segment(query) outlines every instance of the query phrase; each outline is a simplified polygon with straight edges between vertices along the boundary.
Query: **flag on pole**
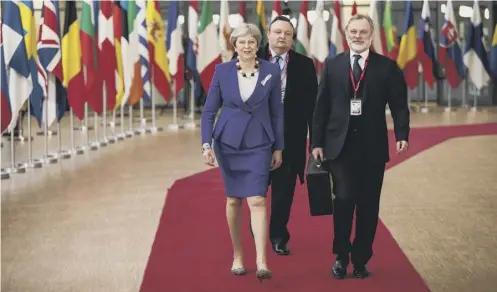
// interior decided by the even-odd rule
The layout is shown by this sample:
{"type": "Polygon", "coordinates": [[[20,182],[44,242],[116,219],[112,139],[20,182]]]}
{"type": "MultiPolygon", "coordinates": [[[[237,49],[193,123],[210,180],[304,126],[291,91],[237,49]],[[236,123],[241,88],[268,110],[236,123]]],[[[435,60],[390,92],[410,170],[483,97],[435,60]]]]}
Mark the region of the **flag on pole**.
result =
{"type": "MultiPolygon", "coordinates": [[[[260,47],[264,47],[266,45],[267,39],[266,32],[268,28],[266,22],[266,17],[265,12],[264,1],[262,0],[257,0],[256,7],[256,24],[258,27],[261,33],[261,42],[260,47]]],[[[202,13],[203,15],[203,10],[202,13]]]]}
{"type": "Polygon", "coordinates": [[[76,117],[81,120],[84,118],[85,88],[84,78],[82,68],[82,59],[79,22],[77,18],[76,3],[75,1],[67,1],[65,14],[64,30],[62,40],[62,64],[64,80],[63,84],[67,89],[67,97],[70,105],[76,117]]]}
{"type": "Polygon", "coordinates": [[[438,60],[441,67],[445,68],[445,74],[448,84],[453,88],[457,88],[461,82],[465,77],[465,70],[463,62],[461,47],[459,43],[459,34],[451,0],[448,0],[446,5],[445,20],[441,29],[439,49],[438,60]]]}
{"type": "Polygon", "coordinates": [[[112,110],[116,110],[120,106],[124,96],[125,91],[124,76],[123,66],[122,43],[121,43],[123,35],[123,20],[122,9],[119,1],[114,1],[112,9],[113,9],[113,17],[114,39],[114,45],[116,60],[116,68],[115,72],[116,84],[116,90],[115,103],[112,110]]]}
{"type": "Polygon", "coordinates": [[[98,20],[98,43],[99,47],[98,60],[99,71],[102,82],[106,82],[104,88],[107,109],[112,110],[114,109],[116,102],[117,89],[116,82],[119,82],[116,79],[117,63],[115,47],[113,12],[112,2],[108,1],[100,1],[100,8],[98,20]]]}
{"type": "Polygon", "coordinates": [[[308,4],[307,0],[303,0],[301,4],[301,8],[299,14],[296,39],[295,51],[301,54],[306,56],[310,56],[309,30],[310,26],[309,22],[307,18],[308,4]]]}
{"type": "Polygon", "coordinates": [[[51,0],[45,0],[42,9],[42,21],[40,25],[38,44],[39,74],[39,80],[45,78],[46,95],[43,105],[43,120],[47,122],[47,127],[50,127],[55,120],[60,120],[64,115],[67,105],[67,100],[66,91],[63,87],[62,83],[64,79],[63,76],[62,64],[61,45],[60,14],[59,1],[51,0]]]}
{"type": "Polygon", "coordinates": [[[319,75],[320,72],[320,68],[326,59],[329,55],[329,50],[328,35],[327,31],[326,24],[323,17],[323,10],[324,4],[322,0],[317,0],[315,11],[316,13],[316,18],[313,23],[310,38],[310,52],[313,59],[317,62],[316,66],[318,70],[316,70],[319,75]]]}
{"type": "MultiPolygon", "coordinates": [[[[135,85],[133,88],[133,94],[129,100],[129,105],[134,105],[143,97],[143,103],[149,103],[151,99],[151,95],[150,66],[150,61],[148,47],[148,42],[147,38],[148,36],[146,20],[146,0],[136,0],[136,18],[134,24],[134,29],[137,35],[139,63],[140,65],[140,75],[141,85],[135,85]]],[[[133,81],[138,83],[138,80],[133,81]]]]}
{"type": "Polygon", "coordinates": [[[0,133],[3,133],[7,128],[12,118],[12,112],[10,107],[9,96],[9,85],[7,81],[7,72],[4,60],[3,39],[2,35],[3,25],[2,21],[0,19],[0,73],[1,83],[0,87],[1,95],[1,105],[0,103],[1,111],[1,122],[0,133]]]}
{"type": "Polygon", "coordinates": [[[332,9],[332,16],[333,16],[331,25],[330,46],[330,56],[335,56],[343,52],[347,49],[348,51],[348,45],[342,28],[341,13],[341,7],[339,1],[335,0],[334,5],[334,9],[332,9]]]}
{"type": "Polygon", "coordinates": [[[37,44],[37,35],[36,22],[34,14],[33,1],[20,1],[19,6],[22,26],[25,34],[25,40],[28,64],[33,84],[33,88],[30,97],[31,113],[36,119],[39,126],[41,126],[42,116],[42,108],[44,97],[44,90],[46,87],[46,77],[42,76],[41,80],[38,79],[39,72],[38,71],[37,44]]]}
{"type": "Polygon", "coordinates": [[[430,10],[428,0],[424,0],[422,8],[421,19],[418,30],[417,51],[418,49],[418,59],[421,64],[423,71],[423,78],[430,88],[433,88],[435,81],[435,77],[434,70],[436,67],[437,61],[436,59],[434,46],[431,31],[432,33],[432,27],[430,14],[430,10]]]}
{"type": "Polygon", "coordinates": [[[493,77],[497,77],[497,23],[494,28],[494,31],[491,45],[489,62],[490,62],[489,66],[492,73],[493,77]]]}
{"type": "Polygon", "coordinates": [[[175,88],[175,92],[178,93],[184,88],[184,60],[183,58],[184,52],[182,36],[183,35],[181,27],[178,23],[179,11],[179,1],[171,1],[168,10],[168,26],[166,42],[167,52],[169,60],[169,72],[174,80],[175,88]]]}
{"type": "Polygon", "coordinates": [[[273,7],[271,15],[271,21],[272,21],[278,16],[282,15],[282,13],[281,0],[274,0],[273,3],[273,7]]]}
{"type": "Polygon", "coordinates": [[[382,55],[386,55],[386,54],[385,31],[383,29],[380,25],[379,18],[381,17],[379,16],[378,1],[376,0],[372,0],[370,4],[370,9],[369,14],[373,21],[374,27],[372,46],[373,51],[377,53],[382,55]]]}
{"type": "Polygon", "coordinates": [[[402,36],[397,59],[397,63],[400,68],[404,72],[404,76],[407,86],[411,89],[415,88],[418,84],[418,79],[417,40],[416,27],[414,23],[411,1],[408,1],[406,7],[405,20],[405,28],[404,32],[402,36]]]}
{"type": "Polygon", "coordinates": [[[17,123],[20,111],[23,105],[29,97],[33,89],[33,83],[27,56],[24,30],[21,23],[21,16],[18,1],[5,1],[3,4],[3,19],[2,38],[6,40],[3,47],[4,51],[5,64],[7,71],[9,90],[8,94],[12,117],[7,128],[9,132],[13,131],[17,123]]]}
{"type": "Polygon", "coordinates": [[[93,0],[85,0],[82,2],[81,25],[81,35],[82,57],[82,66],[85,77],[86,95],[89,106],[98,114],[103,113],[102,84],[98,67],[98,48],[96,34],[96,27],[95,10],[96,8],[93,0]]]}
{"type": "Polygon", "coordinates": [[[387,0],[385,4],[385,8],[383,18],[383,29],[385,33],[386,53],[391,59],[396,60],[398,55],[398,48],[397,37],[394,25],[393,26],[392,14],[391,1],[387,0]]]}
{"type": "Polygon", "coordinates": [[[199,28],[198,29],[198,44],[197,67],[200,75],[200,79],[203,87],[206,91],[209,87],[215,70],[215,65],[221,62],[221,54],[217,39],[217,28],[213,20],[213,16],[211,4],[211,1],[205,0],[203,2],[199,28]]]}
{"type": "Polygon", "coordinates": [[[167,101],[168,101],[171,94],[171,86],[170,88],[171,78],[169,72],[169,63],[166,48],[165,32],[163,20],[160,11],[158,0],[151,0],[147,2],[146,17],[148,36],[147,36],[150,60],[150,67],[152,70],[153,83],[160,95],[167,101]]]}
{"type": "Polygon", "coordinates": [[[232,58],[234,53],[234,49],[229,40],[232,29],[229,23],[229,7],[228,0],[221,0],[220,5],[219,31],[219,40],[223,62],[230,61],[232,58]]]}
{"type": "Polygon", "coordinates": [[[483,42],[483,37],[481,16],[478,1],[475,0],[473,7],[473,14],[472,14],[464,56],[464,63],[468,69],[468,76],[476,87],[476,88],[480,89],[487,85],[490,80],[488,64],[487,55],[483,42]]]}
{"type": "Polygon", "coordinates": [[[127,11],[127,18],[129,40],[128,53],[128,58],[131,66],[130,70],[130,75],[131,80],[130,91],[128,99],[126,102],[131,105],[133,105],[142,98],[144,90],[143,87],[143,82],[141,74],[141,67],[139,49],[139,44],[138,29],[140,26],[137,15],[138,7],[135,1],[126,1],[127,5],[124,6],[127,11]]]}

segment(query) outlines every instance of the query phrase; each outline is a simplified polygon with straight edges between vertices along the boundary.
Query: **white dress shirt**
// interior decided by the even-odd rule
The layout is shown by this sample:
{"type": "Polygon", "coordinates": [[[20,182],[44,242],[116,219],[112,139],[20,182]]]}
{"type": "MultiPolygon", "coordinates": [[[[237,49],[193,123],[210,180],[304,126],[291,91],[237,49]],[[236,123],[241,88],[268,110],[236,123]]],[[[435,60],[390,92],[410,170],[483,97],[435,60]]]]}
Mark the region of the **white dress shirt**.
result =
{"type": "MultiPolygon", "coordinates": [[[[369,49],[366,50],[360,54],[358,54],[362,56],[361,57],[358,61],[359,65],[360,66],[362,70],[364,70],[365,62],[367,58],[369,55],[369,49]]],[[[350,60],[351,68],[353,68],[354,63],[355,59],[355,55],[358,55],[352,50],[350,50],[350,60]]]]}

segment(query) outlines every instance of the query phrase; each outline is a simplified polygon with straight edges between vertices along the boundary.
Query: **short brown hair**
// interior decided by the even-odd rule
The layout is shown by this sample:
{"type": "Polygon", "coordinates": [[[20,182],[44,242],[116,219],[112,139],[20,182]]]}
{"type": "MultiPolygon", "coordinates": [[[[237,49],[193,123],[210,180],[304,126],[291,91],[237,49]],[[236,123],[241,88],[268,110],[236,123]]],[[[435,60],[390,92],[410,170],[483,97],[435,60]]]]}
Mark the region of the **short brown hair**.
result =
{"type": "Polygon", "coordinates": [[[353,15],[348,21],[345,27],[346,32],[348,29],[349,24],[353,21],[356,20],[366,19],[369,23],[371,28],[371,31],[374,31],[374,24],[372,19],[369,15],[361,14],[355,14],[357,15],[353,15]]]}

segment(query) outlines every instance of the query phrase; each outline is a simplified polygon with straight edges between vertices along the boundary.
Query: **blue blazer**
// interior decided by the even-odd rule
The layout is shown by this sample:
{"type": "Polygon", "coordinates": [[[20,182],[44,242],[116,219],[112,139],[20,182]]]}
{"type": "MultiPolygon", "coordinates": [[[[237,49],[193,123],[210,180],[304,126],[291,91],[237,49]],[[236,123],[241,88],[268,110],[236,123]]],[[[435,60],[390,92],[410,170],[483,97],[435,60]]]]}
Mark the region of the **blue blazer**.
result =
{"type": "Polygon", "coordinates": [[[237,73],[236,60],[216,65],[216,70],[210,85],[201,120],[201,134],[202,144],[207,143],[211,144],[212,138],[237,149],[245,147],[250,148],[263,145],[271,142],[273,150],[282,150],[284,146],[284,131],[283,108],[281,89],[280,71],[277,65],[264,60],[259,60],[259,74],[256,86],[251,96],[244,102],[241,98],[237,73]],[[214,121],[218,111],[222,106],[222,110],[214,129],[214,121]],[[241,141],[245,141],[244,146],[241,141]]]}

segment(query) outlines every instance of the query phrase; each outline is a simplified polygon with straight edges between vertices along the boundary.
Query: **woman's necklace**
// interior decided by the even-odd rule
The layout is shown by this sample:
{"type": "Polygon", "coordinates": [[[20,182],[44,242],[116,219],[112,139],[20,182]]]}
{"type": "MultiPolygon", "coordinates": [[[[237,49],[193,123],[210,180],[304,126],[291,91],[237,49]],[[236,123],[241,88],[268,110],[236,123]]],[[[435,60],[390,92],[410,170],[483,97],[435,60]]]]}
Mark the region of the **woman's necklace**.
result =
{"type": "MultiPolygon", "coordinates": [[[[250,77],[254,77],[256,72],[258,71],[259,65],[259,61],[257,58],[255,61],[255,66],[254,64],[255,71],[250,73],[250,77]]],[[[241,73],[243,77],[248,78],[247,75],[247,73],[241,71],[241,65],[240,67],[239,62],[236,63],[237,70],[241,73]]]]}

